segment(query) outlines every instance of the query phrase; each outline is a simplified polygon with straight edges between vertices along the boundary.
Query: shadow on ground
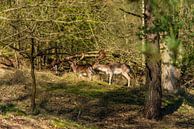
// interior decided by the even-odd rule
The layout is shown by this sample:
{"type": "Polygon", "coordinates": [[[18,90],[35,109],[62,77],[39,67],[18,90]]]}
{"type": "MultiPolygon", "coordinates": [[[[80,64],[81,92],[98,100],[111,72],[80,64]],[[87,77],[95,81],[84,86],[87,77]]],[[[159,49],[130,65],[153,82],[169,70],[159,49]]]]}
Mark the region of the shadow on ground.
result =
{"type": "Polygon", "coordinates": [[[8,104],[0,104],[0,112],[1,114],[5,114],[9,112],[16,112],[18,114],[26,115],[26,113],[20,109],[18,108],[17,107],[15,104],[11,103],[6,103],[8,104]]]}
{"type": "MultiPolygon", "coordinates": [[[[100,128],[138,128],[154,128],[158,124],[153,122],[142,121],[141,111],[142,111],[146,96],[146,89],[144,86],[134,87],[130,87],[130,88],[113,85],[102,84],[94,82],[83,81],[79,81],[75,83],[71,83],[62,81],[64,82],[39,82],[37,97],[37,106],[41,114],[47,114],[55,116],[59,116],[63,118],[67,118],[85,125],[95,125],[100,128]]],[[[164,94],[163,101],[162,115],[164,116],[172,114],[178,110],[182,104],[185,100],[189,105],[194,106],[194,96],[186,92],[176,94],[164,94]]],[[[0,111],[5,113],[14,111],[16,112],[20,112],[24,114],[23,110],[18,109],[15,104],[12,104],[12,102],[19,101],[26,101],[31,96],[28,94],[23,94],[9,101],[11,104],[0,105],[0,111]]],[[[193,126],[193,119],[192,118],[185,120],[175,121],[175,126],[184,128],[193,126]]]]}
{"type": "Polygon", "coordinates": [[[123,116],[125,116],[126,123],[128,123],[130,114],[131,124],[133,123],[133,119],[135,119],[137,114],[142,108],[144,102],[145,94],[145,88],[141,87],[134,88],[120,87],[116,86],[102,85],[85,81],[81,81],[75,84],[61,83],[49,83],[45,84],[44,91],[41,96],[42,98],[39,102],[39,108],[45,112],[54,115],[59,115],[63,117],[86,124],[91,123],[96,124],[102,128],[106,122],[121,121],[123,116]]]}

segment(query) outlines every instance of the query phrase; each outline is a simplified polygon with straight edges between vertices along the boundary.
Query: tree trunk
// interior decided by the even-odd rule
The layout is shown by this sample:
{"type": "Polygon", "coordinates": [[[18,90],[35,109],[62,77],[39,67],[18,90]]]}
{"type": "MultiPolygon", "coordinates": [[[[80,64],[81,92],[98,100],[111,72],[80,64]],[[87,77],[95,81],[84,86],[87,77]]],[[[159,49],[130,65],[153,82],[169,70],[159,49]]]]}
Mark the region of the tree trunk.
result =
{"type": "Polygon", "coordinates": [[[157,120],[161,118],[161,112],[160,114],[161,106],[162,91],[161,86],[161,64],[158,60],[157,63],[154,59],[154,61],[151,59],[147,59],[148,57],[146,56],[146,61],[147,77],[149,81],[150,82],[147,82],[149,88],[148,97],[146,101],[144,115],[145,113],[145,117],[149,119],[155,119],[157,120]]]}
{"type": "MultiPolygon", "coordinates": [[[[142,5],[142,14],[145,14],[145,1],[143,0],[141,1],[142,5]]],[[[142,50],[146,49],[145,48],[145,38],[146,37],[142,36],[142,50]]],[[[145,18],[144,15],[141,19],[142,24],[142,28],[146,27],[145,26],[145,18]]],[[[145,57],[143,53],[142,55],[142,66],[144,66],[145,62],[145,57]]],[[[142,31],[143,36],[145,34],[143,28],[142,31]]]]}
{"type": "MultiPolygon", "coordinates": [[[[38,70],[42,70],[42,58],[41,60],[42,56],[38,56],[40,57],[37,57],[37,68],[38,70]]],[[[40,44],[38,42],[37,48],[37,52],[41,51],[40,50],[40,44]]]]}
{"type": "Polygon", "coordinates": [[[33,38],[32,37],[31,51],[31,60],[30,58],[31,66],[31,71],[32,85],[31,101],[31,108],[32,112],[34,112],[36,107],[36,100],[35,102],[36,94],[36,84],[35,71],[34,58],[35,60],[34,56],[35,46],[35,42],[33,38]]]}
{"type": "Polygon", "coordinates": [[[161,118],[161,100],[162,96],[161,81],[161,68],[160,55],[159,36],[158,34],[152,30],[154,25],[153,22],[152,9],[151,4],[151,0],[145,0],[145,26],[148,31],[147,32],[145,36],[145,38],[147,45],[149,48],[145,54],[146,68],[147,73],[146,74],[146,84],[148,85],[149,89],[148,96],[145,104],[144,113],[145,117],[149,119],[155,119],[157,120],[161,118]]]}
{"type": "MultiPolygon", "coordinates": [[[[182,62],[182,51],[181,46],[178,46],[176,53],[171,50],[170,50],[166,44],[167,43],[162,43],[161,45],[162,69],[162,87],[169,92],[176,92],[179,87],[179,80],[181,75],[181,71],[180,68],[176,67],[176,65],[173,65],[177,63],[177,60],[180,62],[178,63],[182,62]]],[[[185,17],[183,16],[187,14],[184,14],[184,0],[180,0],[179,4],[177,9],[179,13],[179,17],[185,17]]],[[[179,34],[179,32],[181,30],[176,30],[178,31],[173,31],[174,36],[175,35],[176,39],[177,41],[180,35],[179,34]]],[[[177,27],[172,25],[172,28],[176,28],[177,27]]]]}
{"type": "Polygon", "coordinates": [[[161,43],[162,52],[161,50],[162,59],[161,57],[162,61],[162,76],[161,80],[162,78],[161,84],[162,82],[162,87],[169,92],[175,92],[177,90],[178,86],[178,81],[180,77],[181,73],[180,74],[180,69],[176,68],[177,67],[173,65],[172,60],[173,57],[169,56],[172,54],[171,52],[165,44],[164,42],[162,45],[161,43]]]}

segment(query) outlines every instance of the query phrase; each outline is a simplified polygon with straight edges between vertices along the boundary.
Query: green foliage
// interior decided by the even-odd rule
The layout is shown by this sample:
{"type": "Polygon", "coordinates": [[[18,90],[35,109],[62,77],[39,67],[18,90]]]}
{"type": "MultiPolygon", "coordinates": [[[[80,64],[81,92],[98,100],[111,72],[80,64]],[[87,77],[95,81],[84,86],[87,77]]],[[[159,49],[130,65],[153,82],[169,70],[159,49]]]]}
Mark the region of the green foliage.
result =
{"type": "MultiPolygon", "coordinates": [[[[115,52],[121,52],[123,51],[126,56],[121,57],[118,59],[125,62],[129,62],[131,56],[135,55],[139,61],[141,58],[135,48],[138,38],[136,38],[136,33],[139,27],[134,24],[141,24],[140,19],[134,17],[126,14],[117,9],[120,8],[131,9],[136,11],[140,11],[138,5],[137,5],[140,1],[129,3],[129,1],[106,1],[108,2],[100,1],[84,1],[80,2],[79,0],[73,1],[63,0],[65,1],[54,1],[56,0],[43,1],[40,0],[36,1],[28,0],[24,2],[19,0],[16,3],[8,4],[6,2],[0,6],[0,16],[6,19],[0,20],[1,30],[0,39],[4,39],[6,37],[10,37],[0,43],[3,47],[7,46],[8,49],[10,45],[13,47],[19,48],[19,52],[24,52],[29,54],[31,49],[31,38],[35,38],[36,48],[34,56],[40,51],[48,48],[57,46],[59,47],[63,47],[63,49],[59,49],[58,52],[72,54],[80,52],[84,52],[103,49],[110,51],[111,54],[115,52]],[[15,34],[19,32],[19,34],[15,34]]],[[[54,53],[54,49],[47,51],[47,53],[54,53]]],[[[48,55],[48,58],[54,58],[56,55],[48,55]]],[[[11,50],[4,49],[3,52],[8,53],[4,51],[13,51],[11,50]]],[[[14,50],[11,55],[14,56],[14,50]]],[[[113,60],[119,60],[117,59],[113,58],[113,60]]]]}
{"type": "Polygon", "coordinates": [[[176,38],[173,36],[166,36],[165,41],[165,42],[170,50],[176,52],[180,44],[180,41],[176,38]]]}
{"type": "MultiPolygon", "coordinates": [[[[173,63],[179,66],[183,63],[188,62],[192,57],[191,49],[193,49],[193,45],[192,41],[193,37],[190,35],[193,35],[193,25],[192,20],[194,16],[192,11],[193,9],[192,4],[194,4],[190,1],[180,0],[171,0],[167,1],[161,0],[153,0],[152,3],[154,19],[154,26],[148,30],[145,28],[143,28],[145,33],[157,33],[161,34],[161,38],[160,42],[162,43],[166,43],[167,46],[171,55],[172,60],[173,58],[173,63]],[[182,55],[184,60],[182,62],[181,59],[182,55]],[[189,51],[185,53],[184,51],[189,51]],[[186,61],[186,57],[187,59],[188,61],[186,61]],[[180,59],[179,61],[176,59],[180,59]]],[[[144,50],[144,54],[146,52],[153,53],[154,55],[153,49],[148,46],[145,44],[144,50]]]]}

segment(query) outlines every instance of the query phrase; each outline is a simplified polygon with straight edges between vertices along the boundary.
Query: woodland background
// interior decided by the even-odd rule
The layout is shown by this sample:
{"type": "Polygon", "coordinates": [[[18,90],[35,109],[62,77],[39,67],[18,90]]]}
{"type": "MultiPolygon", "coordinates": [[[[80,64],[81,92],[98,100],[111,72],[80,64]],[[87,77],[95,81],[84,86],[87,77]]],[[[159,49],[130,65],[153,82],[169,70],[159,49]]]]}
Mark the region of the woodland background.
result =
{"type": "Polygon", "coordinates": [[[6,128],[10,127],[31,128],[127,128],[194,128],[194,99],[193,95],[194,77],[194,30],[193,26],[194,20],[194,4],[192,0],[152,0],[153,16],[153,22],[154,26],[151,30],[144,26],[144,5],[148,0],[4,0],[0,2],[0,55],[1,71],[0,92],[1,96],[0,100],[0,128],[6,128]],[[126,63],[132,68],[133,72],[132,86],[128,88],[124,86],[125,82],[121,76],[116,76],[114,80],[114,84],[110,86],[106,83],[106,77],[104,74],[101,81],[97,75],[96,81],[81,80],[76,76],[70,72],[69,64],[65,62],[59,67],[60,75],[58,76],[54,75],[51,66],[52,61],[57,59],[62,60],[67,56],[81,55],[75,58],[81,64],[94,63],[100,50],[106,50],[106,58],[100,63],[119,62],[126,63]],[[142,113],[145,105],[147,96],[149,96],[148,87],[146,84],[146,59],[149,54],[153,55],[154,59],[160,59],[154,48],[145,41],[146,34],[151,32],[160,35],[160,44],[161,64],[162,70],[161,75],[163,94],[161,112],[164,118],[160,121],[147,120],[142,113]],[[169,73],[165,74],[167,70],[172,70],[174,74],[178,70],[179,76],[174,85],[174,78],[169,73]],[[84,59],[80,60],[82,54],[84,54],[84,59]]]}

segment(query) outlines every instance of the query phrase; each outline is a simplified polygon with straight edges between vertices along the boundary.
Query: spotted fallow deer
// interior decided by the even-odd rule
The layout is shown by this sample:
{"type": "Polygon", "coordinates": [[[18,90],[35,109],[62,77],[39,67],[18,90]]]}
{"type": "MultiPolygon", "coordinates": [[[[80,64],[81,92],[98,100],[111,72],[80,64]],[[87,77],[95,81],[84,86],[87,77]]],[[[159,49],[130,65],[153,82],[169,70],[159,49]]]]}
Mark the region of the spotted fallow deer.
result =
{"type": "Polygon", "coordinates": [[[112,78],[114,74],[120,74],[122,75],[127,79],[128,83],[128,88],[130,85],[130,74],[128,74],[132,72],[129,66],[130,65],[128,65],[124,63],[115,63],[103,64],[99,64],[99,61],[105,58],[106,56],[106,54],[104,50],[100,50],[102,51],[99,51],[99,55],[92,67],[93,67],[94,71],[95,70],[101,71],[105,73],[109,76],[108,83],[109,81],[109,86],[112,82],[112,78]]]}
{"type": "Polygon", "coordinates": [[[72,69],[74,73],[78,73],[80,77],[81,76],[87,76],[91,81],[92,79],[93,70],[92,65],[88,64],[82,65],[78,65],[76,61],[72,60],[68,60],[68,62],[70,65],[70,66],[72,69]]]}
{"type": "Polygon", "coordinates": [[[131,71],[130,67],[126,64],[122,63],[115,63],[103,64],[99,64],[98,62],[94,64],[93,67],[94,70],[98,70],[106,73],[109,77],[109,84],[110,86],[112,82],[112,78],[114,74],[120,74],[122,75],[127,79],[128,83],[128,88],[130,85],[130,76],[129,74],[131,71]]]}

